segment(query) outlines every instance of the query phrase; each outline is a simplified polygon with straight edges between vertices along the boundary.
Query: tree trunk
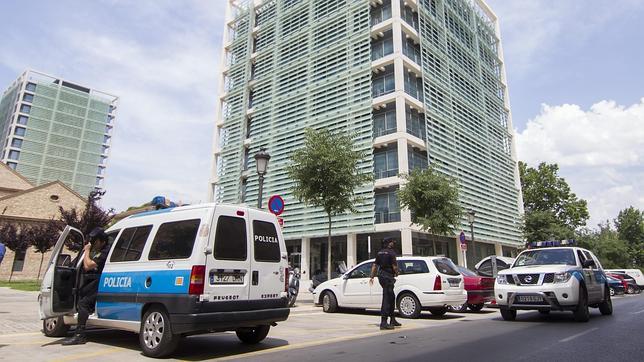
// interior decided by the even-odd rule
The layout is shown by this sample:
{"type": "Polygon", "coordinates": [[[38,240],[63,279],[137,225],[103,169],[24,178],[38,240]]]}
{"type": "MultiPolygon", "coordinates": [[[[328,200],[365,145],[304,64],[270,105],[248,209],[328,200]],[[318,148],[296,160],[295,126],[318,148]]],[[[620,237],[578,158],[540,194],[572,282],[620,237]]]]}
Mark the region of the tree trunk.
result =
{"type": "Polygon", "coordinates": [[[331,234],[331,213],[327,213],[328,215],[328,232],[327,253],[327,280],[331,280],[331,268],[332,264],[331,259],[331,245],[332,241],[331,234]]]}
{"type": "Polygon", "coordinates": [[[41,270],[43,262],[44,257],[44,253],[41,253],[41,259],[38,272],[37,280],[41,280],[38,278],[40,278],[41,270]]]}

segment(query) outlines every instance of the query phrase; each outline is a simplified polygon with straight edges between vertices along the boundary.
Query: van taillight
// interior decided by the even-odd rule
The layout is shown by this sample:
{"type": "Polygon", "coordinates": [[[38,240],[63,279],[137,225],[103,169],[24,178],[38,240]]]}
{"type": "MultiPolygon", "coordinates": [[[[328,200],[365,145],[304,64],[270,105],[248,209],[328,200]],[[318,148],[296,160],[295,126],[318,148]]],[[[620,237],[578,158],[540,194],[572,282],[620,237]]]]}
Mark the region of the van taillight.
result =
{"type": "Polygon", "coordinates": [[[205,278],[205,269],[206,269],[205,265],[196,265],[192,267],[190,278],[189,291],[189,295],[199,295],[203,294],[204,290],[205,278]]]}
{"type": "Polygon", "coordinates": [[[442,290],[442,283],[440,275],[436,275],[435,281],[434,284],[434,290],[442,290]]]}
{"type": "Polygon", "coordinates": [[[289,267],[285,268],[285,276],[284,281],[285,279],[284,291],[287,292],[288,292],[289,284],[290,275],[289,274],[289,267]]]}

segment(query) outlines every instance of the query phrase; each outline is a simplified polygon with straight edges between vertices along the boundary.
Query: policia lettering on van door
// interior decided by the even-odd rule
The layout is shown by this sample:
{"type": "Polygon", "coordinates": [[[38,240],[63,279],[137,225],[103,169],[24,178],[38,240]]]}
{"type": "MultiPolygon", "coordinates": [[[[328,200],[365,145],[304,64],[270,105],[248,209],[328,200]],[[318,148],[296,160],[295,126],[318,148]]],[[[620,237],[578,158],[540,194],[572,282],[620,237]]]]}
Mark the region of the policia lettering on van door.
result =
{"type": "Polygon", "coordinates": [[[82,273],[83,280],[79,292],[80,299],[77,305],[78,311],[78,322],[74,336],[68,338],[61,343],[64,345],[74,345],[86,343],[85,328],[86,323],[90,314],[94,312],[98,292],[100,275],[105,265],[110,248],[107,235],[102,228],[95,228],[89,235],[89,242],[85,245],[83,250],[82,273]]]}
{"type": "Polygon", "coordinates": [[[383,294],[381,308],[381,317],[380,330],[389,330],[402,325],[395,320],[395,302],[394,285],[399,272],[394,248],[396,240],[392,238],[385,238],[382,244],[382,248],[377,255],[371,271],[371,277],[369,281],[371,286],[377,273],[379,283],[383,289],[383,294]],[[390,319],[390,323],[387,323],[388,316],[390,319]]]}

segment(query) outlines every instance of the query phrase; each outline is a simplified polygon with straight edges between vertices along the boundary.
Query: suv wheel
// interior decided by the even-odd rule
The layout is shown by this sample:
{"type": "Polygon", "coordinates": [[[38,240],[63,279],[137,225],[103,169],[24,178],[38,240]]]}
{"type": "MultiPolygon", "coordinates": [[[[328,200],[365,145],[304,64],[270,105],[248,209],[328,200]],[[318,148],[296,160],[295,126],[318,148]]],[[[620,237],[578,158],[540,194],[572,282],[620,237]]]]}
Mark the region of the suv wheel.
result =
{"type": "Polygon", "coordinates": [[[270,329],[270,325],[263,325],[248,329],[241,329],[236,331],[237,336],[243,343],[250,344],[256,344],[260,342],[265,339],[268,334],[270,329]]]}
{"type": "Polygon", "coordinates": [[[152,307],[146,311],[143,317],[143,322],[140,327],[139,340],[144,355],[151,357],[157,358],[166,356],[174,352],[180,340],[180,336],[172,333],[172,329],[169,317],[166,311],[161,307],[152,307]]]}
{"type": "Polygon", "coordinates": [[[614,296],[615,296],[615,289],[613,287],[609,287],[609,292],[611,297],[614,296]]]}
{"type": "Polygon", "coordinates": [[[599,304],[599,309],[602,315],[612,315],[613,311],[612,303],[611,298],[610,291],[609,293],[606,289],[605,294],[604,300],[603,302],[599,304]]]}
{"type": "Polygon", "coordinates": [[[337,311],[337,300],[334,294],[330,291],[327,291],[323,293],[322,299],[323,311],[327,313],[333,313],[337,311]]]}
{"type": "Polygon", "coordinates": [[[577,307],[574,313],[574,317],[575,321],[582,322],[586,322],[589,320],[590,316],[588,305],[588,301],[586,293],[584,289],[580,287],[579,290],[579,299],[577,307]]]}
{"type": "Polygon", "coordinates": [[[64,321],[62,316],[50,318],[43,320],[43,334],[48,337],[65,337],[70,327],[69,325],[65,325],[64,321]]]}
{"type": "Polygon", "coordinates": [[[517,312],[516,310],[506,309],[500,309],[500,312],[503,319],[507,321],[514,321],[516,318],[517,312]]]}
{"type": "Polygon", "coordinates": [[[421,307],[420,303],[416,297],[413,293],[404,293],[399,296],[397,306],[401,317],[406,318],[410,318],[415,319],[419,317],[421,313],[421,307]]]}

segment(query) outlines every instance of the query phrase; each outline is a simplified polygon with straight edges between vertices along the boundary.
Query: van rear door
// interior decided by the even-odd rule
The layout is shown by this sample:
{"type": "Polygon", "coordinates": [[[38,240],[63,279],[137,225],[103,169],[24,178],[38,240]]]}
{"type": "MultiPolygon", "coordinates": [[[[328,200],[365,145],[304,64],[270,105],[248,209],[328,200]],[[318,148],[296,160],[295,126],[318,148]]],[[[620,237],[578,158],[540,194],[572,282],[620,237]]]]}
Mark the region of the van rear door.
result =
{"type": "Polygon", "coordinates": [[[212,249],[212,254],[207,255],[204,291],[209,301],[222,302],[229,302],[249,301],[249,289],[251,282],[251,271],[249,245],[250,226],[248,224],[248,210],[227,205],[216,205],[211,231],[212,249]]]}
{"type": "Polygon", "coordinates": [[[287,254],[284,241],[275,216],[267,213],[253,211],[251,214],[251,256],[251,273],[250,300],[273,300],[279,304],[279,300],[285,290],[285,283],[288,279],[287,270],[287,254]]]}

